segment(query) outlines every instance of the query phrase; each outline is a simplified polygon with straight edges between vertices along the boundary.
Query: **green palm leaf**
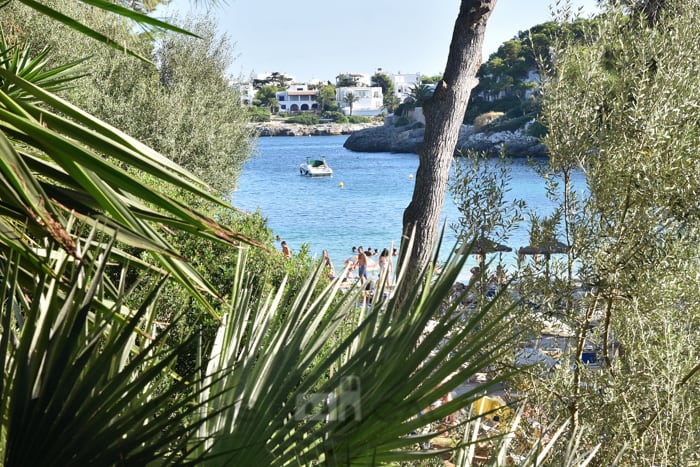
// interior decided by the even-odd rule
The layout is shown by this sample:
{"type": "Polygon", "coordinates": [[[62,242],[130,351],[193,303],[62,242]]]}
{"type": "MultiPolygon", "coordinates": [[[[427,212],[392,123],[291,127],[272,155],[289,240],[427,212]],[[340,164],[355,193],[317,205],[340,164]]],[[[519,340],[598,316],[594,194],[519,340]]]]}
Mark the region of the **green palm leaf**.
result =
{"type": "MultiPolygon", "coordinates": [[[[23,229],[28,227],[33,236],[49,238],[75,254],[74,240],[66,233],[65,224],[69,213],[93,226],[96,221],[108,227],[125,244],[134,248],[146,248],[166,271],[179,281],[213,313],[213,310],[201,294],[219,295],[162,237],[161,229],[174,229],[188,232],[206,238],[233,244],[256,242],[209,219],[182,203],[137,180],[133,172],[138,171],[170,184],[173,188],[224,206],[224,202],[214,196],[200,180],[143,144],[16,74],[20,73],[38,80],[67,75],[69,68],[63,68],[60,73],[38,72],[44,61],[5,60],[10,69],[0,66],[0,154],[0,189],[2,209],[17,223],[6,222],[16,240],[25,236],[23,229]]],[[[30,243],[14,241],[3,245],[25,253],[31,248],[30,243]]]]}
{"type": "MultiPolygon", "coordinates": [[[[0,284],[0,360],[4,369],[0,392],[0,451],[3,465],[142,465],[148,462],[167,459],[182,440],[181,436],[197,427],[196,420],[190,427],[184,419],[191,407],[196,407],[183,382],[169,381],[165,390],[155,384],[169,371],[179,349],[164,345],[171,328],[167,327],[156,336],[140,330],[140,346],[134,338],[139,325],[147,328],[153,321],[153,304],[163,283],[153,289],[138,309],[127,309],[122,300],[108,304],[100,303],[99,292],[103,285],[110,245],[87,253],[91,240],[78,246],[82,257],[93,259],[77,262],[60,249],[46,253],[54,259],[52,273],[37,275],[34,290],[17,288],[22,258],[14,252],[4,258],[2,280],[0,284]],[[58,287],[56,281],[64,277],[73,277],[68,287],[58,287]]],[[[95,238],[95,230],[87,238],[95,238]]]]}
{"type": "MultiPolygon", "coordinates": [[[[47,16],[60,22],[73,29],[106,45],[125,52],[147,62],[151,61],[142,55],[105,35],[66,15],[38,1],[32,0],[17,0],[27,6],[47,16]]],[[[143,26],[164,30],[170,30],[181,34],[194,35],[188,31],[144,14],[121,6],[107,0],[81,0],[81,2],[116,14],[130,19],[143,26]]]]}

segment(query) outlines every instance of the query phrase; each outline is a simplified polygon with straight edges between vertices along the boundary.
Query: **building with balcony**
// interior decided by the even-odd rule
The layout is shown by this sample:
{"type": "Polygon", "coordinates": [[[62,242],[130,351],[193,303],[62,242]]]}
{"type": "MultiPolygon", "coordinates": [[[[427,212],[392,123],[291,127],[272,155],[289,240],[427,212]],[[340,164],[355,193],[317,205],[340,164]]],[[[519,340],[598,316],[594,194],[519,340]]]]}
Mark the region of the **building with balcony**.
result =
{"type": "Polygon", "coordinates": [[[284,113],[293,114],[308,111],[315,111],[320,109],[320,105],[317,100],[319,93],[319,89],[310,90],[306,84],[292,84],[286,90],[277,92],[276,97],[279,104],[280,113],[284,113]]]}

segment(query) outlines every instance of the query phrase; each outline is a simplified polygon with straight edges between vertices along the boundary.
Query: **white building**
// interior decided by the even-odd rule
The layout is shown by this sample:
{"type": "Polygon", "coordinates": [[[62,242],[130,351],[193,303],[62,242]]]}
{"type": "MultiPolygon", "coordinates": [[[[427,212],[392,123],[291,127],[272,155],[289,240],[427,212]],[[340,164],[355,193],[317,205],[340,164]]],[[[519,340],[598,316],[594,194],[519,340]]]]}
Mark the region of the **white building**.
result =
{"type": "Polygon", "coordinates": [[[240,98],[240,102],[242,106],[252,106],[254,97],[256,92],[252,84],[250,83],[240,83],[235,86],[237,86],[240,98]]]}
{"type": "Polygon", "coordinates": [[[421,73],[403,74],[400,72],[396,74],[387,73],[394,85],[394,95],[402,102],[411,94],[411,90],[421,83],[421,73]]]}
{"type": "Polygon", "coordinates": [[[352,73],[340,73],[336,78],[336,86],[343,79],[347,79],[355,83],[355,86],[364,86],[368,87],[371,86],[371,79],[370,75],[366,74],[352,73]]]}
{"type": "Polygon", "coordinates": [[[352,116],[375,116],[380,114],[383,108],[383,95],[381,87],[357,87],[341,87],[336,89],[336,101],[345,115],[351,115],[350,106],[345,100],[349,93],[358,98],[352,105],[352,116]]]}
{"type": "Polygon", "coordinates": [[[306,84],[291,84],[286,91],[277,91],[276,97],[280,107],[280,113],[295,113],[320,109],[320,105],[317,100],[319,94],[319,90],[309,90],[306,84]]]}

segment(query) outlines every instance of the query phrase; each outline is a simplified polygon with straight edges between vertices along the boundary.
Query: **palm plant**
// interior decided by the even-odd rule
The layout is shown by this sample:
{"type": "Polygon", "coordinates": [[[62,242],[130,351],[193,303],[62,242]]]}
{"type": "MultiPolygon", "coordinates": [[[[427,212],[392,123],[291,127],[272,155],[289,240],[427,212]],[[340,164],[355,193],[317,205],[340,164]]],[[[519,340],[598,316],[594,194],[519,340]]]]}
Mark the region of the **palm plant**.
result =
{"type": "Polygon", "coordinates": [[[0,384],[0,464],[8,466],[39,465],[142,465],[155,460],[166,460],[178,455],[182,449],[181,444],[196,427],[196,419],[190,426],[185,419],[195,402],[194,395],[184,390],[186,383],[167,376],[177,355],[178,347],[163,345],[173,327],[167,326],[157,332],[153,307],[163,281],[155,287],[138,308],[126,308],[124,301],[128,293],[123,273],[114,288],[119,291],[117,302],[104,297],[105,274],[113,244],[97,245],[98,231],[94,229],[75,245],[80,261],[57,246],[46,249],[41,255],[45,268],[34,274],[34,288],[20,282],[26,262],[23,256],[11,251],[0,264],[0,361],[3,365],[3,376],[0,384]],[[165,384],[157,384],[164,374],[165,384]]]}
{"type": "Polygon", "coordinates": [[[210,399],[200,437],[207,442],[197,454],[206,456],[212,466],[232,463],[237,465],[340,464],[372,465],[434,457],[441,451],[419,451],[415,447],[440,433],[434,430],[422,434],[422,429],[464,408],[501,379],[497,378],[480,387],[465,390],[451,401],[429,411],[429,406],[507,353],[512,337],[500,324],[508,309],[489,316],[495,309],[489,304],[465,319],[457,300],[445,308],[444,302],[467,256],[458,254],[435,278],[433,267],[421,277],[427,286],[413,288],[414,294],[400,304],[380,287],[367,307],[363,289],[357,288],[346,294],[333,306],[339,283],[330,284],[318,298],[312,294],[324,271],[319,268],[296,296],[285,296],[283,287],[265,299],[249,295],[243,265],[239,271],[239,282],[233,295],[232,307],[221,326],[207,372],[208,377],[222,376],[210,388],[219,395],[210,399]]]}
{"type": "Polygon", "coordinates": [[[352,113],[354,104],[360,100],[360,97],[356,95],[351,92],[347,92],[344,97],[342,101],[349,105],[349,115],[352,116],[352,113]]]}
{"type": "MultiPolygon", "coordinates": [[[[34,253],[45,239],[60,245],[73,256],[77,255],[76,242],[67,231],[68,218],[74,216],[86,226],[102,225],[105,233],[116,237],[122,245],[150,253],[164,269],[189,290],[206,307],[214,313],[203,297],[203,293],[219,295],[196,271],[186,263],[164,238],[164,233],[177,230],[231,244],[254,242],[216,222],[169,195],[167,189],[155,189],[154,185],[176,188],[189,195],[225,206],[223,201],[215,197],[202,181],[138,141],[65,101],[53,93],[76,77],[75,62],[48,71],[46,67],[47,50],[32,58],[29,45],[9,43],[2,35],[0,45],[0,249],[6,255],[11,250],[27,259],[26,268],[29,275],[41,268],[42,261],[34,253]],[[160,183],[150,186],[134,176],[136,171],[160,183]]],[[[160,22],[105,1],[92,0],[87,2],[149,24],[163,26],[160,22]]],[[[23,0],[27,4],[102,41],[108,40],[35,1],[23,0]]],[[[112,254],[121,254],[116,248],[112,254]]]]}

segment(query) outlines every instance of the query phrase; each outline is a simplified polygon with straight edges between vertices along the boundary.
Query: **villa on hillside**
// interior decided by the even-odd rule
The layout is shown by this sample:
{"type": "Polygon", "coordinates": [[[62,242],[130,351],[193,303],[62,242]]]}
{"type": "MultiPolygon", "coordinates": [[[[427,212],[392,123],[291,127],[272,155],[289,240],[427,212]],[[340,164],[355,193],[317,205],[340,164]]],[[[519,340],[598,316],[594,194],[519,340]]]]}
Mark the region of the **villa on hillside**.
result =
{"type": "Polygon", "coordinates": [[[371,79],[368,74],[356,73],[341,73],[336,76],[336,86],[338,86],[343,80],[353,82],[355,86],[362,87],[367,87],[371,86],[371,79]]]}
{"type": "Polygon", "coordinates": [[[237,85],[240,98],[241,105],[246,106],[253,106],[253,100],[255,96],[255,89],[251,83],[241,83],[237,85]]]}
{"type": "Polygon", "coordinates": [[[421,73],[403,74],[400,71],[396,74],[383,72],[381,68],[376,71],[378,72],[387,74],[394,84],[394,95],[402,102],[410,95],[413,88],[421,83],[421,73]]]}
{"type": "Polygon", "coordinates": [[[380,114],[383,108],[383,95],[381,87],[341,87],[336,89],[336,101],[345,115],[362,116],[375,116],[380,114]],[[352,105],[352,113],[349,105],[345,100],[350,93],[358,99],[352,105]]]}
{"type": "Polygon", "coordinates": [[[280,113],[294,113],[320,109],[320,105],[317,100],[319,93],[319,89],[310,90],[306,84],[292,84],[286,90],[276,92],[276,97],[280,107],[280,113]]]}

